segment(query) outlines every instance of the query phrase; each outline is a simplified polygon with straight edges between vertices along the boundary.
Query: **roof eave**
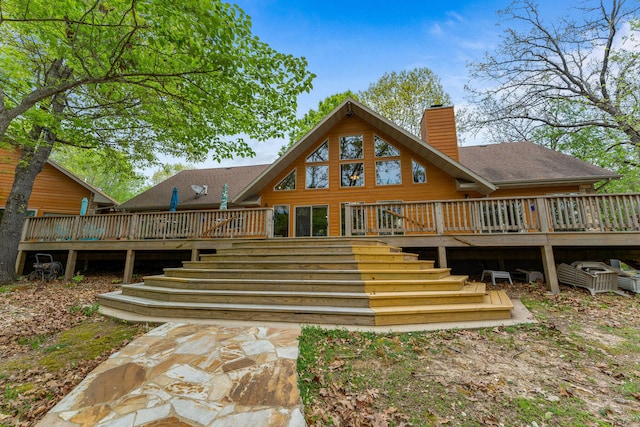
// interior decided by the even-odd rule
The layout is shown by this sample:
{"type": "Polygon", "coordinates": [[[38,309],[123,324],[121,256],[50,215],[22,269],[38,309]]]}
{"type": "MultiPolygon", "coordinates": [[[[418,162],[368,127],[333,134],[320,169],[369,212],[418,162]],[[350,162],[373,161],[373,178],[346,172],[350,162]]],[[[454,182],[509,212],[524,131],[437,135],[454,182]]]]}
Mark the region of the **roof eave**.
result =
{"type": "Polygon", "coordinates": [[[462,179],[477,183],[479,192],[486,195],[496,190],[498,188],[487,180],[460,163],[451,158],[382,116],[363,106],[351,98],[347,98],[295,144],[291,147],[259,176],[233,198],[233,203],[238,203],[247,197],[252,196],[274,179],[288,166],[287,159],[296,158],[309,148],[310,144],[325,133],[346,116],[356,115],[393,138],[402,142],[410,149],[419,154],[456,179],[462,179]]]}
{"type": "Polygon", "coordinates": [[[594,184],[598,182],[621,178],[620,175],[614,175],[608,176],[592,177],[569,177],[565,178],[543,179],[516,180],[504,181],[494,181],[494,183],[499,189],[527,187],[552,186],[557,186],[571,184],[594,184]]]}

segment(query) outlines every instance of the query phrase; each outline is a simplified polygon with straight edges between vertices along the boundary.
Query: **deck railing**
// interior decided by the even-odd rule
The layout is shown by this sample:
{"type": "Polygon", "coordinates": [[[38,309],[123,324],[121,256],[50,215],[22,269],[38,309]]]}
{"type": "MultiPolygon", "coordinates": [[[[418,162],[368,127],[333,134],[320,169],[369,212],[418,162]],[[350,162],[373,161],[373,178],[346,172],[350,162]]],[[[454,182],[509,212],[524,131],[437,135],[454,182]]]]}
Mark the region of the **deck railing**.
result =
{"type": "MultiPolygon", "coordinates": [[[[614,195],[587,195],[470,199],[398,203],[346,204],[344,212],[345,230],[345,235],[399,235],[528,232],[595,232],[640,231],[640,194],[618,194],[614,195]]],[[[273,208],[255,209],[213,210],[77,216],[60,216],[27,218],[22,237],[23,241],[109,240],[188,239],[273,237],[273,208]]]]}
{"type": "Polygon", "coordinates": [[[640,231],[640,194],[618,194],[616,195],[587,195],[508,198],[492,198],[400,203],[378,203],[350,204],[345,206],[345,223],[353,225],[345,231],[347,235],[446,234],[524,232],[566,232],[570,231],[593,232],[622,231],[640,231]]]}
{"type": "Polygon", "coordinates": [[[270,237],[272,228],[272,208],[256,209],[223,210],[209,211],[190,211],[78,216],[56,216],[28,218],[24,229],[22,241],[102,240],[121,240],[227,238],[270,237]]]}

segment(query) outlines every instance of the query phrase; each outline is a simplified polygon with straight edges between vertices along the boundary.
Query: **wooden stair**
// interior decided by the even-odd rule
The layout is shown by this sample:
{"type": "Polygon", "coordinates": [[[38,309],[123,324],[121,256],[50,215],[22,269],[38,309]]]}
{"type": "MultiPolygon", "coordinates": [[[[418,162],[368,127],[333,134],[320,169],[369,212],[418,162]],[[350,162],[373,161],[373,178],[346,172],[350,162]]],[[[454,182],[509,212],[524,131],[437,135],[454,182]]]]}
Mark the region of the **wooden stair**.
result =
{"type": "Polygon", "coordinates": [[[356,239],[299,239],[241,240],[215,254],[202,255],[200,261],[185,261],[182,268],[166,268],[163,275],[145,277],[144,283],[122,286],[121,290],[99,296],[101,306],[154,317],[240,320],[369,326],[508,319],[513,305],[503,291],[487,292],[483,283],[467,284],[467,276],[450,275],[449,268],[434,268],[433,261],[418,260],[418,255],[405,253],[382,242],[356,239]]]}

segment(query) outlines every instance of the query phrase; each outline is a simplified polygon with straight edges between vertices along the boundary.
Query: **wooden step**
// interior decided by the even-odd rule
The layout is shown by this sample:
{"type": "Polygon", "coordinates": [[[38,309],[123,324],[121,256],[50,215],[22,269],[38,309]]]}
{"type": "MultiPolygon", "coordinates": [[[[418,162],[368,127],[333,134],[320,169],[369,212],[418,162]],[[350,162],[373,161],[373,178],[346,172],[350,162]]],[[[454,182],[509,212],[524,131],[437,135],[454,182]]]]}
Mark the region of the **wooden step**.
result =
{"type": "Polygon", "coordinates": [[[264,239],[247,239],[237,240],[232,243],[233,248],[261,247],[268,248],[288,246],[294,246],[298,248],[325,246],[342,246],[346,247],[359,246],[373,246],[394,248],[385,242],[377,239],[367,239],[356,237],[292,237],[279,239],[278,238],[264,239]]]}
{"type": "Polygon", "coordinates": [[[256,261],[269,261],[280,262],[286,259],[296,263],[301,261],[318,263],[323,262],[350,261],[375,262],[382,262],[419,261],[422,263],[429,263],[433,267],[435,263],[433,260],[419,260],[417,254],[405,253],[360,254],[347,253],[337,254],[299,251],[293,254],[288,254],[286,258],[279,254],[263,253],[254,254],[240,253],[230,255],[218,253],[216,254],[204,254],[200,255],[200,261],[206,262],[229,261],[238,261],[240,260],[249,262],[256,261]]]}
{"type": "Polygon", "coordinates": [[[235,290],[185,289],[149,286],[145,284],[123,285],[121,289],[123,295],[165,301],[216,303],[238,304],[283,305],[320,305],[342,307],[369,307],[466,303],[477,303],[483,301],[485,290],[483,283],[465,286],[463,289],[450,291],[387,292],[369,294],[360,292],[281,291],[235,290]]]}
{"type": "Polygon", "coordinates": [[[442,322],[508,319],[513,305],[504,303],[505,296],[491,294],[503,291],[491,291],[482,303],[466,304],[428,305],[400,307],[370,308],[272,305],[169,302],[123,295],[120,291],[99,295],[99,303],[104,306],[149,316],[176,318],[195,318],[286,322],[343,325],[387,325],[416,324],[442,322]],[[504,301],[502,305],[492,305],[491,300],[504,301]]]}
{"type": "Polygon", "coordinates": [[[298,259],[294,260],[281,258],[277,261],[271,260],[246,260],[243,256],[241,260],[229,260],[187,261],[183,262],[184,269],[226,269],[231,270],[238,269],[247,270],[266,269],[270,270],[275,269],[298,270],[433,270],[433,262],[424,261],[407,261],[403,260],[395,261],[388,261],[384,260],[374,261],[361,261],[351,260],[329,261],[325,260],[313,261],[298,259]]]}
{"type": "MultiPolygon", "coordinates": [[[[333,245],[321,245],[317,242],[316,245],[305,247],[304,251],[308,253],[317,254],[326,254],[330,253],[339,254],[378,254],[401,253],[401,249],[388,246],[355,246],[333,245]]],[[[301,251],[301,247],[291,244],[284,244],[267,248],[263,246],[247,246],[240,248],[236,247],[226,248],[222,248],[217,251],[218,254],[229,255],[236,255],[240,256],[244,254],[266,254],[264,253],[283,255],[295,254],[301,251]]]]}
{"type": "Polygon", "coordinates": [[[423,323],[449,322],[493,320],[510,319],[513,305],[504,291],[490,291],[484,298],[483,303],[471,304],[448,304],[425,306],[387,307],[373,308],[376,313],[376,325],[418,324],[423,323]]]}
{"type": "Polygon", "coordinates": [[[221,249],[215,254],[202,255],[200,261],[186,261],[182,268],[166,268],[163,275],[146,277],[143,284],[123,285],[122,290],[100,296],[99,301],[103,306],[155,317],[221,319],[343,325],[390,325],[479,320],[509,319],[512,305],[504,291],[487,292],[484,283],[467,284],[468,276],[452,275],[449,268],[434,268],[434,262],[418,260],[418,255],[404,253],[379,241],[354,238],[302,238],[298,239],[243,240],[234,242],[231,248],[221,249]]]}
{"type": "Polygon", "coordinates": [[[451,270],[447,268],[438,268],[423,270],[388,270],[384,271],[378,270],[300,270],[278,269],[244,269],[168,268],[164,270],[164,274],[169,277],[236,279],[250,279],[256,277],[267,279],[306,280],[394,280],[398,279],[407,280],[435,279],[446,278],[451,270]]]}
{"type": "Polygon", "coordinates": [[[219,279],[172,277],[162,275],[145,277],[145,284],[157,287],[166,287],[180,289],[220,290],[227,289],[235,290],[288,291],[348,292],[363,292],[368,293],[391,292],[440,291],[455,291],[462,288],[468,276],[450,276],[440,279],[401,280],[331,280],[310,279],[306,280],[270,279],[253,278],[249,279],[233,279],[225,278],[219,279]]]}
{"type": "Polygon", "coordinates": [[[321,306],[290,306],[196,303],[171,302],[152,300],[137,297],[123,296],[120,291],[100,295],[98,300],[100,304],[104,306],[148,316],[174,318],[214,319],[256,321],[322,324],[374,326],[375,322],[375,315],[372,309],[368,308],[331,307],[321,306]]]}

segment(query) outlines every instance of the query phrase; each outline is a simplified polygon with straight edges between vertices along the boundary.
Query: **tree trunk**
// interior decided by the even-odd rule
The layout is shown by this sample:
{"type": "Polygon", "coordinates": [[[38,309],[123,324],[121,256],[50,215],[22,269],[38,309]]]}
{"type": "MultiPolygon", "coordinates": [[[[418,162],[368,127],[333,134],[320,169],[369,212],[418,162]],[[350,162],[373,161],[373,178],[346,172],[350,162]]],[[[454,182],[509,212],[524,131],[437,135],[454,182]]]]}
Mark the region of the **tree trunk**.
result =
{"type": "MultiPolygon", "coordinates": [[[[0,234],[3,238],[3,243],[0,247],[0,284],[5,284],[15,281],[16,275],[15,267],[20,239],[22,230],[27,213],[28,204],[36,177],[42,170],[51,153],[57,137],[50,129],[35,125],[31,131],[31,144],[20,146],[20,158],[15,169],[14,180],[11,191],[6,202],[5,209],[0,225],[0,234]]],[[[61,81],[68,79],[71,75],[71,70],[65,65],[63,60],[55,60],[48,71],[45,80],[45,85],[54,85],[61,81]]],[[[51,99],[50,112],[57,118],[64,111],[66,93],[54,94],[51,99]]],[[[3,115],[0,124],[0,131],[5,130],[8,125],[3,115]]],[[[0,109],[4,112],[4,105],[0,105],[0,109]]]]}
{"type": "Polygon", "coordinates": [[[19,162],[16,166],[14,180],[11,191],[6,202],[4,213],[0,222],[0,233],[3,243],[0,247],[0,284],[6,284],[15,281],[16,275],[15,266],[22,229],[27,213],[27,207],[35,179],[43,168],[51,152],[53,145],[46,142],[35,149],[28,147],[22,149],[19,162]]]}

